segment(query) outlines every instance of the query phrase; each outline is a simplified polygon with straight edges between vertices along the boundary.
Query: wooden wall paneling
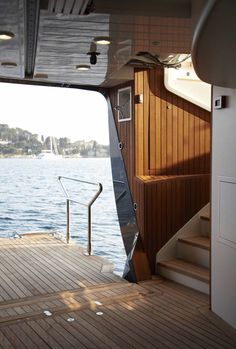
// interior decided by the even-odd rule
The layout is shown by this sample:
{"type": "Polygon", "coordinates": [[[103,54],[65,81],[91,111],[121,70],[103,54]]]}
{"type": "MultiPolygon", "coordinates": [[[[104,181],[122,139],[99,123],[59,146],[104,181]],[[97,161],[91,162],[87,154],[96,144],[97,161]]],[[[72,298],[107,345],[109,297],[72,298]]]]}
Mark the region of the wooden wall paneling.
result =
{"type": "MultiPolygon", "coordinates": [[[[144,93],[144,101],[143,108],[138,104],[138,116],[136,134],[139,159],[142,166],[138,166],[139,170],[137,174],[167,175],[178,174],[188,174],[199,173],[196,169],[195,161],[199,163],[195,156],[198,152],[205,156],[206,146],[204,149],[204,144],[209,147],[209,139],[204,138],[210,134],[206,127],[208,123],[207,117],[202,110],[199,112],[200,107],[195,108],[193,104],[174,95],[165,89],[163,85],[163,74],[157,68],[155,75],[151,72],[144,71],[142,77],[138,71],[136,81],[138,86],[142,85],[140,81],[143,78],[143,85],[139,90],[143,89],[144,93]],[[195,139],[195,123],[197,128],[197,133],[200,129],[201,136],[200,145],[198,142],[198,133],[195,139]],[[202,116],[203,122],[201,130],[198,124],[198,116],[196,112],[202,116]],[[141,133],[141,129],[144,133],[141,139],[137,135],[141,133]],[[147,140],[149,136],[149,151],[147,148],[147,140]],[[139,153],[143,150],[143,156],[139,153]],[[149,94],[146,92],[149,87],[149,94]],[[150,163],[147,169],[147,162],[150,163]],[[147,76],[149,80],[147,84],[147,76]],[[152,86],[155,82],[155,87],[152,86]],[[148,125],[148,118],[149,120],[149,128],[148,125]]],[[[206,160],[202,165],[201,173],[206,173],[206,160]]]]}
{"type": "Polygon", "coordinates": [[[166,134],[166,161],[167,169],[166,174],[171,175],[173,174],[173,125],[173,103],[172,98],[173,94],[172,94],[168,91],[166,91],[166,129],[167,127],[166,134]]]}
{"type": "Polygon", "coordinates": [[[189,206],[189,211],[190,217],[193,215],[194,209],[196,206],[196,198],[194,194],[195,194],[195,190],[196,182],[197,184],[196,178],[192,178],[194,179],[191,179],[191,181],[189,181],[189,196],[188,200],[189,206]]]}
{"type": "Polygon", "coordinates": [[[171,189],[171,199],[170,203],[172,214],[172,219],[170,223],[170,236],[172,236],[172,231],[176,229],[176,218],[177,214],[176,205],[177,198],[176,197],[176,187],[177,185],[172,181],[170,181],[171,189]]]}
{"type": "Polygon", "coordinates": [[[177,231],[179,226],[180,228],[181,220],[181,214],[182,210],[180,198],[181,188],[181,181],[177,181],[175,188],[176,194],[175,208],[176,216],[176,227],[177,231]]]}
{"type": "Polygon", "coordinates": [[[161,127],[161,82],[160,71],[156,69],[154,76],[155,74],[155,85],[153,88],[154,91],[156,96],[155,101],[156,101],[155,110],[155,120],[156,130],[155,141],[156,151],[155,160],[156,164],[153,169],[155,169],[155,174],[158,175],[162,174],[161,169],[161,157],[162,149],[161,136],[162,132],[161,127]]]}
{"type": "Polygon", "coordinates": [[[168,174],[167,171],[167,114],[167,109],[166,94],[166,90],[162,88],[161,89],[161,122],[160,126],[161,130],[161,174],[168,174]]]}
{"type": "Polygon", "coordinates": [[[205,122],[201,117],[200,120],[200,173],[204,173],[206,163],[205,165],[205,133],[206,132],[204,132],[206,128],[205,122]]]}
{"type": "Polygon", "coordinates": [[[194,119],[194,173],[200,173],[200,118],[196,115],[196,111],[197,107],[195,105],[194,108],[194,113],[196,116],[194,119]]]}
{"type": "MultiPolygon", "coordinates": [[[[211,140],[210,125],[210,120],[209,121],[209,122],[205,122],[206,126],[205,139],[205,152],[206,158],[205,162],[206,168],[206,173],[209,173],[210,171],[211,162],[210,158],[211,140]]],[[[210,114],[205,111],[206,116],[206,120],[208,116],[209,120],[210,118],[210,114]]]]}
{"type": "Polygon", "coordinates": [[[194,176],[189,176],[178,178],[178,176],[174,179],[144,183],[145,217],[145,222],[144,227],[145,231],[144,238],[144,243],[148,256],[153,273],[155,269],[155,263],[156,253],[173,235],[173,230],[178,231],[197,211],[207,203],[208,197],[204,189],[205,187],[209,187],[209,176],[205,175],[203,177],[198,175],[194,176]],[[200,200],[195,200],[196,192],[200,193],[200,200]],[[156,205],[149,205],[153,200],[157,201],[156,205]]]}
{"type": "Polygon", "coordinates": [[[189,172],[189,166],[188,162],[189,156],[189,136],[188,138],[189,132],[188,126],[189,122],[189,114],[187,110],[186,111],[187,106],[185,102],[184,103],[183,119],[184,123],[184,132],[183,136],[184,140],[183,149],[183,162],[184,160],[183,172],[184,174],[188,174],[189,172]]]}
{"type": "Polygon", "coordinates": [[[171,224],[173,220],[174,213],[172,210],[172,188],[171,183],[172,181],[167,180],[166,183],[167,200],[166,201],[166,234],[165,239],[167,242],[172,235],[171,224]]]}
{"type": "MultiPolygon", "coordinates": [[[[144,174],[144,140],[143,142],[144,134],[144,120],[143,104],[136,104],[135,126],[136,130],[135,135],[136,135],[135,140],[135,151],[136,151],[135,156],[136,162],[135,160],[136,166],[136,174],[144,174]]],[[[136,87],[136,94],[143,94],[143,71],[139,71],[137,74],[136,87]]]]}
{"type": "MultiPolygon", "coordinates": [[[[143,104],[134,102],[134,116],[131,122],[119,123],[118,128],[120,139],[127,145],[122,151],[128,176],[133,200],[139,205],[136,214],[141,236],[153,273],[155,269],[155,257],[158,250],[209,200],[209,175],[202,175],[209,173],[210,163],[209,149],[210,145],[210,130],[209,126],[210,114],[166,90],[163,83],[163,70],[158,68],[154,70],[139,70],[135,71],[134,95],[143,94],[143,104]]],[[[116,94],[114,94],[114,104],[116,99],[116,94]]]]}
{"type": "Polygon", "coordinates": [[[161,229],[161,237],[160,235],[161,241],[166,241],[167,225],[167,219],[171,219],[169,218],[171,217],[167,216],[167,185],[166,181],[162,181],[161,184],[161,194],[162,200],[160,204],[162,209],[161,222],[162,222],[161,229]]]}
{"type": "Polygon", "coordinates": [[[150,90],[149,88],[150,94],[150,122],[149,129],[150,127],[149,136],[149,174],[151,174],[155,175],[156,173],[156,154],[158,150],[156,146],[156,135],[158,126],[156,123],[156,102],[158,103],[155,93],[155,89],[156,81],[155,77],[156,75],[154,70],[150,70],[149,73],[149,78],[150,90]]]}
{"type": "Polygon", "coordinates": [[[182,223],[187,215],[187,218],[189,214],[188,205],[188,184],[187,186],[186,181],[182,181],[182,191],[181,196],[183,201],[182,208],[182,219],[181,223],[182,223]]]}
{"type": "Polygon", "coordinates": [[[194,110],[194,106],[191,102],[189,105],[189,132],[188,130],[189,138],[189,161],[189,173],[194,173],[194,154],[195,136],[195,130],[194,125],[195,127],[194,118],[195,120],[194,110]]]}
{"type": "MultiPolygon", "coordinates": [[[[145,231],[143,242],[144,241],[145,250],[146,250],[148,255],[151,247],[151,243],[154,243],[155,237],[154,237],[152,232],[153,222],[153,210],[149,210],[149,213],[148,211],[149,205],[148,207],[147,202],[151,202],[152,198],[152,192],[149,187],[146,187],[144,183],[144,197],[145,207],[144,211],[145,219],[145,223],[144,227],[145,231]]],[[[149,261],[149,265],[151,263],[150,259],[148,256],[149,261]]]]}
{"type": "MultiPolygon", "coordinates": [[[[156,188],[157,197],[158,199],[156,200],[157,204],[157,210],[158,208],[157,216],[157,220],[158,220],[156,224],[157,228],[157,231],[154,233],[158,234],[157,237],[157,243],[158,251],[162,246],[162,245],[160,237],[162,238],[163,222],[162,218],[163,216],[163,212],[165,209],[164,204],[163,206],[164,196],[162,188],[162,183],[157,183],[160,184],[155,186],[156,188]]],[[[155,230],[155,225],[153,228],[154,232],[155,230]]]]}
{"type": "MultiPolygon", "coordinates": [[[[145,246],[145,233],[144,235],[145,229],[145,213],[144,215],[145,209],[145,197],[144,184],[142,183],[138,183],[137,191],[138,195],[137,200],[137,204],[138,224],[139,228],[143,243],[144,243],[145,246]]],[[[137,182],[136,185],[137,187],[137,182]]]]}
{"type": "MultiPolygon", "coordinates": [[[[139,113],[138,112],[140,107],[139,104],[134,102],[134,114],[133,118],[134,130],[134,175],[139,173],[139,167],[140,169],[139,161],[138,152],[139,154],[139,149],[138,128],[138,117],[139,113]]],[[[136,80],[134,86],[134,96],[137,96],[139,92],[138,79],[138,72],[136,72],[136,80]]],[[[134,187],[135,189],[135,184],[134,187]]]]}
{"type": "Polygon", "coordinates": [[[184,125],[183,104],[183,100],[178,98],[177,101],[178,101],[177,105],[178,103],[178,165],[175,172],[178,174],[183,174],[184,172],[184,168],[183,164],[184,160],[184,125]]]}
{"type": "Polygon", "coordinates": [[[144,98],[143,109],[143,144],[144,154],[143,158],[144,164],[143,174],[149,174],[150,162],[150,151],[149,147],[150,129],[150,99],[149,76],[149,72],[150,71],[146,70],[143,73],[143,94],[144,98]]]}
{"type": "Polygon", "coordinates": [[[173,131],[172,135],[173,139],[172,138],[173,152],[173,169],[172,173],[174,174],[178,174],[176,169],[178,165],[178,126],[179,128],[178,119],[178,113],[177,100],[177,96],[173,95],[172,98],[173,98],[172,113],[173,131]]]}
{"type": "Polygon", "coordinates": [[[198,178],[196,186],[197,187],[196,190],[196,206],[199,207],[200,207],[201,203],[201,194],[199,188],[202,188],[202,178],[198,178]]]}

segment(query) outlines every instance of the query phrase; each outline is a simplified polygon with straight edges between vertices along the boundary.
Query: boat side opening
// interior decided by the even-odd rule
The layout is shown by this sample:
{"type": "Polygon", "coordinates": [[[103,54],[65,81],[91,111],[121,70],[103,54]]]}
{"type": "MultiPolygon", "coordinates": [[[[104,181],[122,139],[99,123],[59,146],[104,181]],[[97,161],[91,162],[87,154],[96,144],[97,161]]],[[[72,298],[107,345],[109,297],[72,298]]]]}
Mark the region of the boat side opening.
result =
{"type": "Polygon", "coordinates": [[[83,246],[87,249],[89,254],[94,253],[109,259],[114,262],[114,270],[122,276],[125,260],[125,253],[121,239],[113,191],[113,185],[111,173],[107,108],[106,101],[102,95],[96,92],[54,87],[6,84],[1,84],[0,88],[3,92],[2,115],[0,125],[0,169],[2,182],[1,195],[1,228],[0,233],[1,237],[18,237],[22,234],[31,233],[53,233],[68,240],[69,230],[67,226],[69,220],[68,203],[66,208],[64,196],[57,178],[64,182],[65,178],[74,178],[65,184],[70,196],[70,240],[83,246]],[[97,193],[86,182],[99,183],[99,194],[102,186],[104,190],[91,208],[91,201],[97,193]],[[24,109],[26,95],[32,108],[24,109]],[[89,208],[75,205],[79,201],[87,203],[89,208]],[[10,104],[11,98],[15,98],[15,104],[10,104]]]}

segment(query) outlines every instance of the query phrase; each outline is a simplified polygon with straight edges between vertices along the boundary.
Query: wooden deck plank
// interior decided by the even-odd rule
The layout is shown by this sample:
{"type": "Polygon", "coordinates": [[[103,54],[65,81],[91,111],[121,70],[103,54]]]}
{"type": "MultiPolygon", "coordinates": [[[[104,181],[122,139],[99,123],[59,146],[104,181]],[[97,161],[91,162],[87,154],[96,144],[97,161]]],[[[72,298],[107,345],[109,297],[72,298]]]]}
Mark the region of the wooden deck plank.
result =
{"type": "MultiPolygon", "coordinates": [[[[162,342],[166,343],[165,344],[167,348],[167,344],[168,345],[172,347],[179,347],[182,349],[187,348],[185,349],[194,348],[194,344],[190,341],[186,341],[182,337],[181,341],[176,334],[175,331],[171,331],[170,332],[171,328],[167,327],[165,323],[164,323],[159,319],[153,318],[155,317],[150,316],[150,312],[145,310],[145,308],[140,307],[138,312],[130,314],[138,321],[142,323],[145,323],[145,327],[149,328],[153,333],[153,328],[155,328],[155,336],[157,343],[162,342]],[[158,338],[161,337],[161,339],[158,338]],[[164,337],[164,341],[163,340],[164,337]]],[[[122,306],[128,309],[137,307],[135,302],[129,302],[129,304],[123,303],[122,302],[122,306]]]]}
{"type": "MultiPolygon", "coordinates": [[[[56,284],[58,289],[59,290],[60,289],[58,285],[58,283],[64,285],[64,289],[65,288],[69,285],[74,288],[75,284],[63,273],[63,268],[58,269],[56,265],[55,264],[55,259],[51,261],[49,257],[45,258],[45,256],[41,253],[40,252],[37,246],[32,253],[31,251],[26,251],[28,258],[30,258],[31,264],[35,269],[41,269],[41,274],[47,276],[47,279],[45,276],[44,281],[48,286],[55,290],[56,290],[55,286],[56,284]],[[54,286],[54,281],[57,281],[54,286]]],[[[24,255],[26,254],[25,253],[21,248],[20,252],[24,255]]],[[[61,258],[63,258],[62,255],[61,258]]]]}
{"type": "Polygon", "coordinates": [[[59,249],[58,249],[54,251],[52,256],[54,260],[58,262],[58,266],[59,264],[62,272],[63,272],[65,267],[67,270],[69,265],[70,267],[70,273],[74,279],[79,276],[78,275],[82,277],[89,282],[88,284],[96,283],[103,280],[104,278],[100,276],[97,272],[98,272],[98,268],[90,268],[90,263],[87,262],[89,258],[91,263],[91,256],[85,256],[81,255],[77,256],[72,253],[70,255],[66,256],[66,259],[63,259],[59,249]],[[83,266],[84,267],[80,270],[76,269],[75,265],[78,259],[82,267],[83,266]],[[90,275],[89,280],[86,278],[88,278],[88,274],[90,275]]]}
{"type": "MultiPolygon", "coordinates": [[[[24,254],[19,252],[12,256],[10,252],[9,254],[9,260],[12,260],[13,263],[15,263],[15,271],[20,273],[18,274],[21,275],[21,280],[28,280],[28,277],[34,283],[35,289],[41,293],[42,292],[46,293],[56,291],[56,290],[55,286],[51,283],[51,287],[47,285],[48,279],[44,277],[42,270],[38,271],[34,264],[29,258],[28,254],[24,254]],[[19,271],[18,265],[21,265],[23,268],[19,271]]],[[[33,294],[37,294],[37,291],[36,293],[33,294]]]]}
{"type": "Polygon", "coordinates": [[[25,349],[39,349],[39,346],[35,344],[35,343],[36,342],[32,341],[31,336],[28,335],[22,331],[22,327],[21,327],[18,325],[11,325],[9,328],[11,332],[13,332],[18,339],[20,340],[22,339],[25,349]]]}
{"type": "Polygon", "coordinates": [[[6,348],[11,349],[15,349],[11,342],[8,339],[0,330],[0,347],[1,349],[6,348]]]}
{"type": "Polygon", "coordinates": [[[113,322],[108,322],[103,319],[103,316],[99,316],[94,312],[87,310],[80,314],[80,319],[82,318],[84,320],[84,324],[85,324],[89,325],[92,330],[92,333],[96,335],[97,338],[103,343],[102,347],[105,348],[109,347],[113,348],[120,348],[123,347],[132,348],[136,347],[132,344],[125,341],[121,333],[121,335],[120,335],[114,331],[116,324],[112,323],[113,322]]]}
{"type": "MultiPolygon", "coordinates": [[[[11,344],[12,345],[14,349],[25,349],[25,347],[24,343],[20,340],[18,338],[13,332],[10,328],[6,327],[5,327],[1,329],[1,331],[3,334],[11,344]]],[[[8,348],[7,346],[3,348],[5,349],[6,347],[6,349],[8,348]]],[[[27,341],[27,337],[25,340],[27,341]]],[[[23,337],[22,340],[24,341],[23,337]]]]}
{"type": "MultiPolygon", "coordinates": [[[[168,330],[171,335],[173,337],[176,347],[178,347],[182,348],[182,346],[187,346],[187,347],[195,349],[204,347],[204,343],[200,342],[198,337],[195,333],[189,332],[188,327],[186,324],[186,328],[180,324],[178,322],[178,318],[175,318],[174,322],[171,316],[169,319],[169,315],[164,314],[161,310],[157,308],[153,308],[153,305],[149,304],[149,302],[144,302],[138,307],[143,308],[142,311],[147,317],[151,311],[155,318],[157,323],[156,326],[158,329],[161,324],[162,326],[162,332],[164,326],[164,330],[168,330]],[[153,313],[153,309],[156,309],[156,312],[153,313]],[[181,344],[177,344],[179,341],[181,344]]],[[[209,347],[214,348],[214,345],[209,347]]],[[[135,305],[138,306],[136,302],[135,301],[135,305]]]]}
{"type": "Polygon", "coordinates": [[[44,339],[47,344],[48,342],[48,344],[50,348],[58,349],[62,349],[66,348],[61,345],[59,340],[54,338],[49,331],[48,327],[43,326],[43,321],[41,320],[37,320],[39,321],[32,321],[28,322],[28,323],[33,330],[37,333],[37,335],[44,339]]]}
{"type": "Polygon", "coordinates": [[[64,328],[53,319],[55,318],[49,318],[44,320],[44,324],[46,322],[50,327],[50,334],[52,334],[55,338],[59,339],[60,343],[64,347],[73,348],[77,349],[78,347],[78,343],[74,337],[64,328]]]}
{"type": "Polygon", "coordinates": [[[74,338],[76,338],[78,348],[88,348],[90,345],[91,347],[91,341],[89,338],[91,336],[86,337],[83,332],[82,334],[81,328],[74,326],[74,321],[68,322],[68,319],[75,319],[66,315],[66,316],[62,314],[61,316],[57,316],[54,320],[64,328],[68,330],[74,338]]]}
{"type": "Polygon", "coordinates": [[[123,334],[127,339],[128,342],[130,337],[136,348],[142,348],[146,346],[149,348],[156,348],[156,344],[158,339],[158,348],[171,348],[170,343],[163,337],[154,333],[152,328],[152,331],[148,330],[148,328],[138,321],[133,317],[132,311],[123,307],[119,305],[114,306],[112,305],[105,308],[105,313],[106,317],[110,315],[111,322],[115,324],[117,329],[120,326],[123,330],[123,334]],[[127,323],[127,316],[130,319],[127,323]]]}
{"type": "Polygon", "coordinates": [[[198,349],[202,348],[231,349],[236,347],[236,337],[218,322],[214,322],[214,316],[209,320],[204,311],[208,304],[208,297],[191,289],[157,277],[150,281],[132,285],[111,273],[101,273],[103,261],[95,256],[89,258],[82,255],[82,249],[67,245],[51,237],[46,236],[17,239],[5,239],[2,244],[0,238],[0,258],[4,255],[4,267],[0,268],[0,278],[5,281],[1,284],[4,293],[0,302],[0,349],[48,349],[86,348],[93,349],[120,348],[149,349],[153,348],[166,349],[198,349]],[[50,310],[52,314],[49,318],[44,314],[44,310],[50,310]],[[60,255],[63,261],[60,266],[60,255]],[[49,286],[51,281],[55,287],[49,286]],[[102,311],[101,316],[95,314],[102,311]],[[64,277],[64,283],[59,279],[64,277]],[[67,321],[72,317],[74,321],[67,321]],[[52,271],[55,264],[55,273],[52,271]]]}
{"type": "Polygon", "coordinates": [[[204,342],[208,343],[211,345],[215,344],[215,347],[219,349],[226,344],[224,340],[223,342],[220,337],[216,333],[212,333],[207,326],[207,322],[206,320],[204,326],[201,322],[201,318],[198,313],[192,314],[186,313],[184,314],[177,309],[173,304],[170,305],[167,300],[163,299],[163,303],[159,298],[157,302],[153,302],[153,298],[149,304],[158,306],[159,311],[164,315],[168,316],[169,320],[177,321],[175,320],[178,319],[178,324],[182,324],[184,326],[188,325],[187,332],[191,330],[200,338],[204,340],[204,342]]]}
{"type": "Polygon", "coordinates": [[[48,292],[48,290],[46,286],[45,288],[45,283],[43,278],[39,275],[41,274],[34,275],[36,271],[24,258],[24,256],[17,256],[19,255],[14,256],[9,253],[8,259],[8,263],[14,266],[17,273],[18,271],[21,278],[21,279],[29,288],[33,294],[33,295],[37,295],[39,293],[44,293],[48,292]],[[15,267],[14,264],[18,264],[15,267]]]}
{"type": "MultiPolygon", "coordinates": [[[[53,292],[64,289],[68,289],[67,281],[72,288],[75,287],[75,280],[79,279],[83,281],[77,281],[77,286],[79,282],[79,284],[86,285],[94,284],[100,281],[107,281],[107,276],[97,272],[97,277],[95,271],[91,276],[91,271],[89,274],[86,270],[81,273],[77,270],[76,270],[74,265],[70,268],[68,268],[68,263],[64,268],[61,262],[60,264],[60,259],[61,255],[56,254],[56,259],[55,256],[49,256],[53,259],[51,260],[42,261],[40,255],[38,257],[36,253],[41,251],[34,251],[34,255],[30,252],[21,250],[17,257],[20,264],[20,257],[22,257],[23,263],[26,259],[26,254],[27,252],[28,261],[31,256],[35,260],[29,263],[28,269],[33,270],[31,269],[41,271],[37,274],[39,275],[39,280],[38,284],[44,284],[44,292],[53,292]],[[71,282],[69,283],[69,278],[65,283],[65,273],[63,272],[66,267],[69,272],[66,272],[68,277],[70,277],[71,282]],[[60,271],[55,269],[55,265],[60,265],[60,271]],[[83,276],[87,276],[86,283],[83,276]],[[95,274],[96,278],[92,279],[95,274]],[[88,274],[89,276],[90,280],[88,280],[88,274]],[[47,277],[50,276],[50,279],[47,277]]],[[[30,277],[32,276],[27,274],[29,270],[21,276],[24,277],[30,277]]],[[[17,295],[13,295],[15,299],[17,295]]],[[[23,238],[18,240],[24,240],[23,238]]],[[[86,264],[88,264],[87,261],[86,259],[86,264]]],[[[31,277],[34,278],[34,275],[31,277]]],[[[42,289],[39,291],[42,292],[42,289]]],[[[71,261],[69,264],[73,262],[71,261]]],[[[113,277],[110,279],[114,279],[113,277]]],[[[117,277],[114,278],[117,279],[117,277]]]]}
{"type": "Polygon", "coordinates": [[[24,334],[25,337],[30,337],[36,346],[37,348],[42,349],[46,349],[50,347],[45,343],[43,339],[36,334],[36,333],[28,324],[24,323],[19,323],[18,325],[21,331],[21,336],[24,334]]]}

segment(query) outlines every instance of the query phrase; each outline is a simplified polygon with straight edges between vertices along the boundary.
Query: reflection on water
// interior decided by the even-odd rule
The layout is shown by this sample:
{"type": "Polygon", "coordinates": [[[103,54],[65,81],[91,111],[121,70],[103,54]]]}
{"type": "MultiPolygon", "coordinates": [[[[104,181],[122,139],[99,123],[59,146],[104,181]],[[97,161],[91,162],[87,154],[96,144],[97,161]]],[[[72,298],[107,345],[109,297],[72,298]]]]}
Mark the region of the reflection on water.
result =
{"type": "MultiPolygon", "coordinates": [[[[0,159],[0,176],[1,180],[0,193],[0,236],[3,237],[29,231],[56,231],[65,234],[66,230],[66,210],[65,199],[57,177],[64,176],[81,179],[87,181],[101,182],[104,188],[102,193],[93,206],[92,211],[92,241],[93,253],[104,257],[113,261],[115,272],[122,273],[125,260],[125,254],[120,233],[114,198],[110,166],[110,160],[107,158],[97,158],[87,159],[81,158],[79,159],[43,160],[31,159],[0,159]]],[[[87,240],[87,211],[86,207],[75,204],[71,204],[71,238],[77,243],[86,246],[87,240]]],[[[88,202],[93,195],[97,188],[79,184],[75,182],[68,182],[67,186],[70,196],[78,201],[88,202]]]]}

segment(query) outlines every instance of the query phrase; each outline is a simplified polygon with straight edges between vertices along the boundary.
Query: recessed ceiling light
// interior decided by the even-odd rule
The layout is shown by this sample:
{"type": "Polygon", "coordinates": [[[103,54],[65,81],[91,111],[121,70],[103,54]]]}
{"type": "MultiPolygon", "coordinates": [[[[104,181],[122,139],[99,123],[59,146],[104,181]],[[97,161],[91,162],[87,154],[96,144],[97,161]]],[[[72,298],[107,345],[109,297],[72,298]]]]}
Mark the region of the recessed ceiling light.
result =
{"type": "Polygon", "coordinates": [[[101,45],[107,45],[111,44],[111,39],[109,37],[103,36],[98,36],[100,37],[95,37],[94,40],[95,43],[101,45]]]}
{"type": "Polygon", "coordinates": [[[2,66],[6,68],[13,68],[17,67],[17,64],[14,62],[2,62],[1,65],[2,66]]]}
{"type": "Polygon", "coordinates": [[[0,40],[6,40],[4,41],[11,40],[14,36],[14,34],[12,32],[4,31],[0,31],[0,40]]]}
{"type": "Polygon", "coordinates": [[[85,64],[79,64],[81,65],[76,65],[76,69],[82,71],[86,71],[90,69],[90,66],[85,64]]]}

